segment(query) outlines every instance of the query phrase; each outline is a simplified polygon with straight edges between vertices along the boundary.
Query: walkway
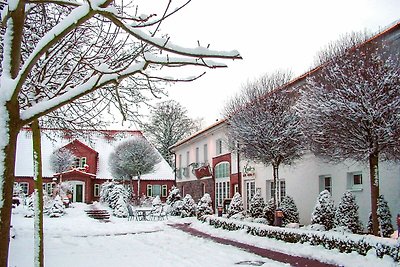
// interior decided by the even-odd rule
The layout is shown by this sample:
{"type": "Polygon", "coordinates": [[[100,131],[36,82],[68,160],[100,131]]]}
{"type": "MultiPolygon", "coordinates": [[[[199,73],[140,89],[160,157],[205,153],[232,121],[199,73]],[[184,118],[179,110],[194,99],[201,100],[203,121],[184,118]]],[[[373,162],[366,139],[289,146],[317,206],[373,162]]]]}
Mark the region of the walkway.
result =
{"type": "Polygon", "coordinates": [[[206,233],[200,231],[191,227],[190,228],[190,224],[171,224],[170,226],[188,233],[195,236],[210,239],[216,242],[221,244],[234,246],[254,254],[277,261],[290,264],[291,266],[308,267],[338,267],[335,265],[325,263],[312,259],[305,258],[297,256],[288,255],[283,253],[274,251],[235,241],[223,238],[212,236],[206,233]]]}

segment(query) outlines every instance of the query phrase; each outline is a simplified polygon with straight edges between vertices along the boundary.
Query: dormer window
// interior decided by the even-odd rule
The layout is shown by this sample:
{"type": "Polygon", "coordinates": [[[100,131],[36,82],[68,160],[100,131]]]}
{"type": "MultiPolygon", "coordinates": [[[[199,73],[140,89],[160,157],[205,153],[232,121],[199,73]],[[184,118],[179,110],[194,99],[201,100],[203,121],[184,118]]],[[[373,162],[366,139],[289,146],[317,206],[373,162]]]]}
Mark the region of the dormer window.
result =
{"type": "Polygon", "coordinates": [[[85,167],[87,163],[87,158],[85,157],[76,157],[74,160],[74,162],[73,167],[76,168],[80,168],[78,169],[84,168],[85,168],[85,167]]]}

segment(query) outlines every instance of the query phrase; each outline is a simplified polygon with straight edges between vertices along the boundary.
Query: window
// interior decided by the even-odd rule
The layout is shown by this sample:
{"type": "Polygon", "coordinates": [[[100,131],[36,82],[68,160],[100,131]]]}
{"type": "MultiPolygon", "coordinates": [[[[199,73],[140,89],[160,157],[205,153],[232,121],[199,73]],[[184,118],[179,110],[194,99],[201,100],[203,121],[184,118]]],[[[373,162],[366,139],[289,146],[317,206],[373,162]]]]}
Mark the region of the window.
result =
{"type": "Polygon", "coordinates": [[[157,196],[161,196],[161,185],[153,185],[152,188],[152,195],[153,197],[157,196]]]}
{"type": "Polygon", "coordinates": [[[162,185],[162,197],[166,197],[167,195],[167,185],[162,185]]]}
{"type": "Polygon", "coordinates": [[[152,196],[152,185],[148,184],[147,187],[147,196],[152,196]]]}
{"type": "MultiPolygon", "coordinates": [[[[278,194],[278,198],[280,202],[282,199],[286,194],[286,187],[285,180],[280,179],[279,183],[278,194]]],[[[270,195],[268,200],[274,198],[275,194],[275,183],[272,181],[270,181],[269,184],[269,189],[270,195]]]]}
{"type": "Polygon", "coordinates": [[[320,192],[324,191],[322,190],[328,190],[332,195],[332,180],[331,175],[320,175],[319,178],[320,192]]]}
{"type": "Polygon", "coordinates": [[[20,184],[19,182],[20,189],[21,187],[21,192],[25,194],[26,195],[28,195],[29,191],[29,184],[26,182],[21,182],[20,184]]]}
{"type": "Polygon", "coordinates": [[[198,164],[199,162],[199,147],[196,147],[195,156],[195,163],[198,164]]]}
{"type": "Polygon", "coordinates": [[[222,139],[218,139],[217,141],[216,139],[216,154],[219,155],[217,154],[222,154],[222,139]]]}
{"type": "Polygon", "coordinates": [[[204,162],[205,164],[208,163],[208,145],[206,144],[205,143],[203,149],[205,150],[203,151],[204,155],[203,154],[204,158],[204,162]]]}
{"type": "Polygon", "coordinates": [[[179,170],[182,166],[182,154],[179,154],[179,159],[178,166],[179,170]]]}
{"type": "Polygon", "coordinates": [[[216,192],[216,205],[218,206],[222,206],[223,204],[224,199],[229,198],[230,196],[230,163],[228,162],[221,162],[215,166],[216,192]]]}
{"type": "Polygon", "coordinates": [[[100,184],[94,184],[94,197],[99,197],[100,195],[100,184]]]}
{"type": "Polygon", "coordinates": [[[245,181],[246,195],[246,199],[245,206],[246,204],[246,209],[249,209],[250,205],[250,202],[253,197],[255,193],[255,180],[247,180],[245,181]]]}
{"type": "Polygon", "coordinates": [[[230,163],[228,162],[224,162],[217,164],[215,167],[215,178],[225,178],[230,176],[230,163]]]}
{"type": "Polygon", "coordinates": [[[236,184],[234,186],[234,193],[238,193],[239,191],[239,186],[240,185],[236,184]]]}
{"type": "Polygon", "coordinates": [[[348,188],[349,190],[360,191],[363,189],[363,184],[362,173],[360,172],[351,172],[353,173],[348,173],[348,188]]]}
{"type": "Polygon", "coordinates": [[[188,150],[186,153],[186,167],[188,167],[190,163],[190,153],[188,150]]]}
{"type": "Polygon", "coordinates": [[[80,168],[84,168],[87,162],[87,158],[85,157],[81,157],[80,160],[80,168]]]}

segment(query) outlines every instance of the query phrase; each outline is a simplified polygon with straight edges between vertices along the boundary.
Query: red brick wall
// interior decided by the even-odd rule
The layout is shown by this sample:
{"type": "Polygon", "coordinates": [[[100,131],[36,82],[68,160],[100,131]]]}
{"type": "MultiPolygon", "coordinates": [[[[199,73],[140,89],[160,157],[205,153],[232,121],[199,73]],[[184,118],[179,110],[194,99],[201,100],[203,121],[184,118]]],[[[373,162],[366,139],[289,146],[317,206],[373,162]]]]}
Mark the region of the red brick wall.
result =
{"type": "Polygon", "coordinates": [[[215,188],[214,179],[210,178],[206,178],[208,179],[195,180],[191,181],[181,181],[177,182],[177,187],[180,190],[182,198],[187,194],[190,194],[195,201],[197,203],[203,195],[203,185],[204,187],[205,193],[209,193],[214,204],[215,202],[215,188]]]}

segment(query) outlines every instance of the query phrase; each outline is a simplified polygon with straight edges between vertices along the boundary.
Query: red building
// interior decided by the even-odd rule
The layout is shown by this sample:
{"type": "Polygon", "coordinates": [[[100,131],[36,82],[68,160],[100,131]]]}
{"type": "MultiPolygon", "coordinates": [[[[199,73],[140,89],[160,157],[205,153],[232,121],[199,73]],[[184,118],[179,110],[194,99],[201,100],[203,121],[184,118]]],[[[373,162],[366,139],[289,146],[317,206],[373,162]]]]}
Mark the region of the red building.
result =
{"type": "MultiPolygon", "coordinates": [[[[101,185],[107,181],[111,181],[113,177],[109,171],[108,159],[110,154],[118,144],[128,139],[136,136],[140,136],[144,138],[140,131],[133,131],[125,130],[117,131],[113,130],[95,131],[87,130],[80,132],[79,136],[73,137],[71,133],[67,131],[50,129],[42,129],[42,149],[43,187],[50,195],[58,183],[68,181],[72,188],[73,194],[73,202],[80,202],[91,203],[99,200],[101,185]],[[50,158],[51,155],[56,149],[64,148],[72,152],[75,157],[75,162],[71,169],[61,173],[57,173],[51,169],[50,158]]],[[[34,191],[33,168],[32,136],[29,129],[23,129],[18,136],[15,177],[15,182],[19,184],[25,194],[29,195],[34,191]]],[[[140,194],[147,196],[160,196],[161,200],[165,201],[169,190],[175,183],[173,171],[166,161],[164,160],[157,164],[153,173],[142,175],[140,179],[140,194]]],[[[137,179],[133,179],[133,192],[137,192],[137,179]]],[[[124,182],[127,186],[131,184],[130,182],[124,182]]]]}

